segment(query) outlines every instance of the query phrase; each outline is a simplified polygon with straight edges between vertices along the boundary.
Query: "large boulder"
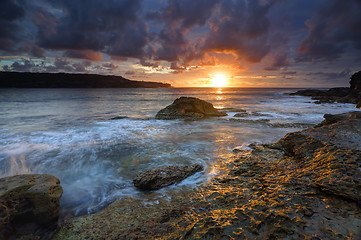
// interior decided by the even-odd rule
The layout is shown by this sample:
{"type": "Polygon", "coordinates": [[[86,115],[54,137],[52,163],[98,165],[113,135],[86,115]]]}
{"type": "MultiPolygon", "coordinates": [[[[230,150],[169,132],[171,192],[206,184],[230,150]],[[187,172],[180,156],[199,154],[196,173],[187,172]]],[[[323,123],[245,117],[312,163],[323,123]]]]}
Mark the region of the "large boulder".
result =
{"type": "Polygon", "coordinates": [[[22,235],[31,234],[35,232],[41,232],[40,228],[47,228],[55,223],[59,216],[59,201],[63,191],[59,179],[51,175],[41,174],[28,174],[26,175],[18,175],[4,178],[0,178],[0,239],[16,238],[22,235]]]}
{"type": "Polygon", "coordinates": [[[196,120],[204,118],[210,116],[226,116],[227,114],[218,110],[214,108],[212,104],[203,100],[197,98],[191,97],[181,97],[176,99],[172,104],[161,110],[156,114],[156,119],[161,119],[166,120],[177,119],[196,120]]]}
{"type": "Polygon", "coordinates": [[[203,170],[203,166],[198,164],[192,164],[194,165],[182,166],[175,166],[177,165],[162,167],[163,168],[152,169],[139,174],[133,179],[133,182],[136,187],[142,190],[157,190],[164,187],[180,182],[190,176],[194,174],[203,170]]]}

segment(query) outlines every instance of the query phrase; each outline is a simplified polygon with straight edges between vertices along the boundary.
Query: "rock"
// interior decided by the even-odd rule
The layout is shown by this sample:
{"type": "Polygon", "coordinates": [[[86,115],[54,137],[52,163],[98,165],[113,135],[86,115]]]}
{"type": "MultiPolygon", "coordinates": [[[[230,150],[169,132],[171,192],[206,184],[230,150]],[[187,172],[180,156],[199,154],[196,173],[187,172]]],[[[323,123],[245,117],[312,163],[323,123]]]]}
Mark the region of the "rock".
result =
{"type": "Polygon", "coordinates": [[[216,162],[216,169],[220,170],[216,177],[196,189],[169,189],[166,200],[163,194],[147,193],[148,198],[137,198],[126,197],[113,203],[99,213],[78,217],[66,223],[54,237],[53,240],[74,239],[336,239],[361,239],[361,209],[359,205],[360,188],[361,146],[361,120],[357,114],[351,113],[333,117],[335,122],[287,135],[275,144],[250,144],[248,148],[240,150],[226,161],[216,162]]]}
{"type": "Polygon", "coordinates": [[[240,112],[242,113],[238,113],[233,116],[235,117],[245,117],[249,115],[249,114],[245,112],[240,112]]]}
{"type": "Polygon", "coordinates": [[[139,174],[133,179],[133,182],[136,187],[143,190],[157,190],[164,187],[180,182],[186,178],[194,174],[203,170],[203,166],[198,164],[194,164],[187,166],[168,166],[160,168],[149,170],[139,174]]]}
{"type": "Polygon", "coordinates": [[[234,108],[220,108],[222,109],[217,109],[219,110],[227,112],[241,112],[239,113],[248,112],[244,109],[234,108]]]}
{"type": "Polygon", "coordinates": [[[15,235],[17,238],[19,234],[31,234],[37,230],[42,228],[46,228],[56,223],[59,216],[59,201],[63,191],[59,179],[51,175],[41,174],[28,174],[26,175],[18,175],[4,178],[0,178],[0,239],[7,239],[7,238],[15,235]]]}
{"type": "Polygon", "coordinates": [[[324,116],[325,120],[323,121],[315,127],[320,127],[325,125],[329,125],[334,123],[350,119],[361,119],[361,112],[355,111],[354,112],[350,112],[341,114],[334,114],[336,115],[330,114],[325,114],[324,116]]]}
{"type": "Polygon", "coordinates": [[[325,120],[315,128],[288,134],[279,141],[287,155],[296,157],[304,166],[302,171],[308,175],[312,185],[327,193],[357,202],[361,200],[361,172],[361,112],[351,112],[349,113],[339,114],[335,115],[325,114],[325,120]]]}
{"type": "Polygon", "coordinates": [[[359,91],[361,90],[361,71],[355,73],[351,76],[350,87],[351,89],[359,91]]]}
{"type": "Polygon", "coordinates": [[[192,97],[181,97],[176,99],[172,104],[161,110],[156,114],[155,118],[157,119],[168,120],[175,119],[196,120],[202,119],[210,116],[226,116],[227,114],[216,109],[215,109],[211,103],[192,97]]]}
{"type": "Polygon", "coordinates": [[[110,118],[110,120],[116,120],[129,118],[126,116],[118,116],[110,118]]]}
{"type": "Polygon", "coordinates": [[[226,120],[229,120],[227,121],[234,122],[250,123],[253,124],[264,124],[269,122],[271,120],[267,119],[241,119],[231,118],[226,120]]]}
{"type": "Polygon", "coordinates": [[[317,100],[313,103],[317,104],[326,103],[332,103],[336,102],[343,103],[348,103],[357,104],[355,108],[361,108],[361,70],[351,76],[350,88],[333,88],[326,90],[310,89],[300,90],[294,93],[289,94],[292,95],[310,96],[313,100],[317,100]]]}
{"type": "Polygon", "coordinates": [[[357,102],[356,108],[360,108],[361,110],[361,100],[357,102]]]}

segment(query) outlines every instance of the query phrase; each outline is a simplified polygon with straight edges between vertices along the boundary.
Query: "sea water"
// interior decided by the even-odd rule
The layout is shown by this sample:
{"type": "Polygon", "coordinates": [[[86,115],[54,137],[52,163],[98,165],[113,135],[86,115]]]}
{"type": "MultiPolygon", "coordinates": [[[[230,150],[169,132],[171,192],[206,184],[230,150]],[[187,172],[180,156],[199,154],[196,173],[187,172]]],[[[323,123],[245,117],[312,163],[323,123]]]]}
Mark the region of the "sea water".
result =
{"type": "Polygon", "coordinates": [[[335,114],[356,110],[352,104],[316,104],[307,97],[289,95],[294,89],[226,88],[159,88],[155,89],[0,89],[0,177],[31,173],[51,174],[59,178],[64,191],[61,201],[62,211],[71,211],[75,216],[95,212],[118,198],[139,193],[132,184],[132,180],[136,174],[149,169],[170,165],[202,164],[205,168],[204,173],[199,173],[179,184],[160,190],[166,195],[168,189],[199,186],[218,174],[222,170],[217,168],[217,162],[226,161],[234,154],[232,150],[236,147],[243,147],[253,142],[263,143],[276,141],[289,132],[296,131],[312,126],[322,121],[325,113],[335,114]],[[181,96],[196,97],[210,102],[217,108],[226,109],[228,116],[197,121],[169,120],[154,120],[155,114],[181,96]],[[245,109],[250,115],[236,117],[238,109],[245,109]],[[115,116],[120,118],[112,120],[115,116]]]}

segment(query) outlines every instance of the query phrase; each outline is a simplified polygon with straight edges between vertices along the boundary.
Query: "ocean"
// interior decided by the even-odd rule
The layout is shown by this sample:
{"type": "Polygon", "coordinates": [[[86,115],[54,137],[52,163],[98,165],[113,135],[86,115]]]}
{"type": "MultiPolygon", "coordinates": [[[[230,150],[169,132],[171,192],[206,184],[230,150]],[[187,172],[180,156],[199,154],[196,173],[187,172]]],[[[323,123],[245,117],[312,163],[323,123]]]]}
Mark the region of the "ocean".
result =
{"type": "Polygon", "coordinates": [[[223,170],[216,167],[218,162],[226,161],[234,155],[233,148],[242,148],[253,142],[264,143],[275,142],[288,133],[311,127],[322,121],[325,113],[334,114],[357,110],[353,104],[316,104],[308,97],[287,95],[297,89],[225,88],[165,88],[143,89],[0,89],[0,177],[10,176],[18,174],[35,173],[51,174],[59,178],[64,191],[61,201],[61,211],[76,215],[94,213],[118,198],[139,193],[132,183],[133,177],[142,171],[168,165],[202,164],[205,168],[204,172],[195,175],[178,184],[159,190],[160,194],[167,195],[167,191],[200,186],[219,174],[223,170]],[[210,102],[217,108],[226,109],[228,116],[197,121],[169,120],[154,120],[155,114],[181,96],[196,97],[210,102]],[[237,109],[245,109],[249,115],[236,117],[237,109]]]}

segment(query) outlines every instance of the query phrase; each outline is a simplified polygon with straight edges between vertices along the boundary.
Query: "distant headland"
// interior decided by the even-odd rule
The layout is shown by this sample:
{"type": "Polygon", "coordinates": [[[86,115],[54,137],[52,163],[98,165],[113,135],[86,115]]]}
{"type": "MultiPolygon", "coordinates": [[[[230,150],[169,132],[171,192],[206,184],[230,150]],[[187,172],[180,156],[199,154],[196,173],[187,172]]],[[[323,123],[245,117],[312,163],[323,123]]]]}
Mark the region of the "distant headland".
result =
{"type": "Polygon", "coordinates": [[[166,83],[154,82],[138,81],[130,80],[120,76],[109,75],[87,74],[58,73],[42,73],[20,72],[0,72],[0,88],[168,88],[172,86],[166,83]]]}

